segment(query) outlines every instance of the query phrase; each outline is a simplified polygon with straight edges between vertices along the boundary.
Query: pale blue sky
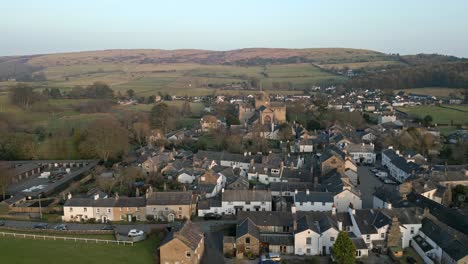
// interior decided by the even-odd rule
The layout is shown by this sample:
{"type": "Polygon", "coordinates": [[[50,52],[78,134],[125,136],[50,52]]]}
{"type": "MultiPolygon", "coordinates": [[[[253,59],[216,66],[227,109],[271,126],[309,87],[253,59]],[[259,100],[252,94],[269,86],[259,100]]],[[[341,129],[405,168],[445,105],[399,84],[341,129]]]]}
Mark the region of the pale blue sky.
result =
{"type": "Polygon", "coordinates": [[[338,47],[361,48],[405,54],[414,53],[438,53],[468,57],[468,0],[394,0],[390,1],[370,0],[302,0],[234,0],[230,1],[216,0],[131,0],[125,1],[109,0],[12,0],[1,2],[0,31],[0,55],[13,55],[124,48],[149,48],[172,49],[190,48],[220,50],[254,47],[310,48],[319,47],[338,47]]]}

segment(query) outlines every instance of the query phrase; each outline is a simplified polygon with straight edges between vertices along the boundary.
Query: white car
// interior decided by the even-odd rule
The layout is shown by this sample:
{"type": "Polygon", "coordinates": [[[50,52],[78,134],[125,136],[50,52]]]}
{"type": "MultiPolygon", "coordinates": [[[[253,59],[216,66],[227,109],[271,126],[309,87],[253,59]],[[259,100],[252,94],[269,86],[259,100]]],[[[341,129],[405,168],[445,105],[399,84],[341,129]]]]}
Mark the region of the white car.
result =
{"type": "Polygon", "coordinates": [[[281,258],[279,254],[277,253],[268,253],[266,254],[261,256],[261,260],[262,262],[266,262],[267,260],[271,260],[277,262],[281,261],[281,258]]]}
{"type": "Polygon", "coordinates": [[[129,231],[128,236],[128,237],[132,237],[143,236],[144,234],[145,233],[141,230],[133,229],[129,231]]]}
{"type": "Polygon", "coordinates": [[[384,178],[388,176],[388,173],[386,172],[380,171],[375,174],[375,175],[380,178],[384,178]]]}

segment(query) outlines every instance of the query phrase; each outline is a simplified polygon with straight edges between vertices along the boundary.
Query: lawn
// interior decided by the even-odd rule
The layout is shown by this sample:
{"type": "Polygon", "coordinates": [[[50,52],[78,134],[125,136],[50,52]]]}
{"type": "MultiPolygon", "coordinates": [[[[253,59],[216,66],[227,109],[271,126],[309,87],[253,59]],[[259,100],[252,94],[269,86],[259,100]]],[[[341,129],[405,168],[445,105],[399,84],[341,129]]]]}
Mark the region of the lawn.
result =
{"type": "Polygon", "coordinates": [[[453,121],[454,124],[468,124],[468,106],[457,106],[453,107],[450,105],[445,105],[441,106],[417,106],[397,108],[401,111],[409,114],[415,116],[422,118],[427,115],[431,115],[433,118],[433,123],[444,124],[449,124],[453,121]]]}
{"type": "Polygon", "coordinates": [[[142,242],[136,243],[133,246],[129,245],[118,245],[75,242],[69,241],[37,240],[20,238],[0,237],[0,247],[3,251],[0,255],[0,263],[20,264],[39,263],[57,264],[68,263],[66,264],[83,263],[113,264],[120,263],[136,263],[147,264],[155,262],[153,254],[159,242],[155,237],[142,242]]]}

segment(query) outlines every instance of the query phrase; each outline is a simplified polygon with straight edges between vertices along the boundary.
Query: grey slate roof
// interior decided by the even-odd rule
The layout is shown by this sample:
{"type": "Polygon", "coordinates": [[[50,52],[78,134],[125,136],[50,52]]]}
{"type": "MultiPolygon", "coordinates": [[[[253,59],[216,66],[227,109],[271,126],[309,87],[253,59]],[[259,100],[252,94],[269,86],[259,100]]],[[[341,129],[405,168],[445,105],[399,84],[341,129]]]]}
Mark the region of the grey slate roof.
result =
{"type": "Polygon", "coordinates": [[[270,190],[272,191],[281,192],[279,191],[286,192],[294,192],[295,190],[302,191],[306,191],[307,189],[312,190],[313,188],[313,183],[309,182],[274,182],[270,183],[270,190]]]}
{"type": "Polygon", "coordinates": [[[409,174],[413,172],[414,171],[416,172],[420,170],[420,166],[416,164],[413,162],[409,162],[404,158],[396,154],[395,150],[391,149],[387,149],[383,151],[384,154],[390,158],[392,164],[409,174]]]}
{"type": "Polygon", "coordinates": [[[457,261],[464,257],[468,255],[468,241],[467,236],[451,228],[436,220],[425,218],[422,221],[421,231],[432,240],[440,247],[453,259],[457,261]]]}
{"type": "Polygon", "coordinates": [[[295,202],[305,203],[308,202],[333,202],[334,200],[333,194],[329,192],[309,192],[309,195],[305,192],[298,192],[295,196],[295,202]]]}
{"type": "Polygon", "coordinates": [[[242,221],[247,218],[248,218],[254,222],[256,226],[277,226],[279,227],[288,226],[292,227],[293,223],[293,216],[291,212],[271,211],[241,211],[238,213],[237,220],[242,221]]]}
{"type": "MultiPolygon", "coordinates": [[[[145,207],[146,205],[146,201],[144,197],[119,197],[116,201],[114,206],[119,207],[145,207]]],[[[103,199],[99,199],[101,200],[105,200],[103,199]]],[[[98,202],[99,200],[95,200],[98,202]]]]}
{"type": "Polygon", "coordinates": [[[324,189],[329,192],[336,193],[341,192],[343,189],[343,182],[341,179],[342,177],[340,173],[338,173],[336,169],[333,169],[333,170],[326,174],[321,177],[321,184],[324,189]]]}
{"type": "Polygon", "coordinates": [[[153,192],[147,200],[147,205],[190,205],[192,202],[192,193],[190,192],[153,192]]]}
{"type": "Polygon", "coordinates": [[[270,191],[262,190],[225,190],[222,194],[222,200],[225,201],[232,201],[230,202],[239,201],[256,201],[271,202],[272,200],[271,192],[270,191]]]}
{"type": "Polygon", "coordinates": [[[247,218],[241,222],[241,223],[237,225],[236,232],[236,237],[241,237],[245,235],[245,234],[249,234],[258,239],[260,238],[260,234],[258,228],[253,222],[253,221],[248,218],[247,218]]]}
{"type": "Polygon", "coordinates": [[[219,196],[215,197],[203,200],[198,201],[198,209],[209,209],[213,207],[221,207],[221,200],[219,196]]]}
{"type": "Polygon", "coordinates": [[[294,246],[294,238],[293,234],[279,233],[261,233],[260,236],[260,241],[266,243],[270,245],[279,245],[294,246]]]}
{"type": "Polygon", "coordinates": [[[352,241],[356,249],[368,249],[368,248],[365,242],[362,238],[351,238],[352,241]]]}
{"type": "Polygon", "coordinates": [[[431,215],[435,216],[438,220],[451,227],[465,234],[468,234],[468,221],[466,221],[468,216],[460,211],[453,208],[449,208],[442,205],[434,201],[419,194],[411,193],[407,195],[407,200],[403,200],[400,202],[394,205],[394,207],[418,207],[422,209],[427,208],[429,209],[431,215]]]}
{"type": "Polygon", "coordinates": [[[433,248],[430,244],[426,242],[426,240],[419,235],[416,235],[413,239],[423,251],[424,253],[429,251],[433,249],[433,248]]]}
{"type": "Polygon", "coordinates": [[[182,227],[181,229],[177,231],[172,232],[171,231],[161,244],[161,246],[160,247],[174,239],[178,239],[188,246],[191,250],[195,250],[200,242],[203,238],[204,236],[202,232],[198,226],[194,224],[190,221],[187,221],[182,227]]]}

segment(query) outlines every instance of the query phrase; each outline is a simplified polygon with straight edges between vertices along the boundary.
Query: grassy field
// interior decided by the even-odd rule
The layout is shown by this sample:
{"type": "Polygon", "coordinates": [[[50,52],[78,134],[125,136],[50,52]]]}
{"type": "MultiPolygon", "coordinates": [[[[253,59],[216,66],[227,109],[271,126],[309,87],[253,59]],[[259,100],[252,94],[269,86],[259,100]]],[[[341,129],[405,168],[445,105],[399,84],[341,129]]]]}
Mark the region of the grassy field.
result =
{"type": "Polygon", "coordinates": [[[468,124],[468,106],[460,106],[444,105],[442,106],[418,106],[398,108],[401,111],[407,113],[411,115],[420,117],[422,118],[427,115],[431,115],[433,118],[433,123],[446,124],[451,124],[452,120],[456,124],[468,124]]]}
{"type": "Polygon", "coordinates": [[[0,246],[2,253],[0,256],[0,263],[23,264],[43,263],[54,264],[71,263],[69,264],[80,263],[114,264],[117,263],[138,263],[145,264],[154,263],[153,253],[158,245],[158,240],[154,238],[134,244],[134,246],[126,245],[127,246],[66,241],[38,240],[20,238],[0,237],[0,246]]]}
{"type": "MultiPolygon", "coordinates": [[[[296,93],[303,89],[326,82],[332,81],[339,83],[345,81],[345,77],[328,73],[309,63],[289,64],[262,66],[203,65],[205,64],[186,63],[142,64],[129,62],[123,63],[98,63],[77,65],[72,61],[67,64],[50,66],[44,69],[47,81],[29,84],[38,88],[57,87],[64,91],[68,90],[77,85],[85,86],[97,81],[102,81],[108,83],[114,91],[124,94],[128,89],[133,89],[138,96],[156,95],[160,92],[181,96],[185,95],[196,96],[227,93],[228,94],[233,92],[212,88],[214,86],[227,86],[244,82],[248,83],[251,78],[260,78],[263,90],[275,90],[275,93],[287,94],[296,93]],[[281,83],[281,88],[274,87],[273,83],[281,83]]],[[[15,83],[0,83],[0,88],[10,86],[15,83]]]]}
{"type": "Polygon", "coordinates": [[[446,98],[453,94],[460,97],[463,97],[461,93],[464,89],[459,88],[461,89],[442,87],[427,87],[423,88],[415,88],[411,89],[395,90],[394,91],[395,94],[401,91],[402,91],[408,94],[411,93],[436,96],[438,98],[446,98]]]}
{"type": "Polygon", "coordinates": [[[386,60],[388,61],[376,61],[360,62],[342,63],[326,64],[322,64],[318,66],[325,69],[333,69],[331,68],[340,69],[347,68],[353,70],[367,68],[371,69],[374,68],[380,68],[388,66],[399,65],[403,65],[403,63],[396,61],[390,61],[386,60]]]}

